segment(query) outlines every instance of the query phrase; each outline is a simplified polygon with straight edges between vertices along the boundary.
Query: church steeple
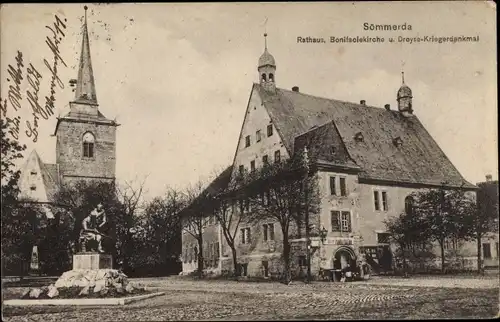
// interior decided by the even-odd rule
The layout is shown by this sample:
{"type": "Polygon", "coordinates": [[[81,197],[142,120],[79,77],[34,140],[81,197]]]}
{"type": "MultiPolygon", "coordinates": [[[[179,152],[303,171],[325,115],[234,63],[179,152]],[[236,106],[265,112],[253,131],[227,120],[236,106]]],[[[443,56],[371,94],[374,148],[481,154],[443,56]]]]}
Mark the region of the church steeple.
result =
{"type": "Polygon", "coordinates": [[[258,70],[260,79],[260,83],[266,90],[271,91],[275,91],[276,87],[275,79],[276,75],[276,65],[274,57],[268,52],[267,45],[267,33],[264,33],[265,47],[264,52],[259,59],[258,64],[258,70]]]}
{"type": "Polygon", "coordinates": [[[89,105],[98,105],[97,101],[95,85],[93,72],[91,60],[90,47],[87,24],[87,11],[88,7],[84,6],[85,11],[85,15],[83,27],[83,32],[81,52],[79,64],[78,77],[76,85],[75,103],[79,103],[89,105]]]}

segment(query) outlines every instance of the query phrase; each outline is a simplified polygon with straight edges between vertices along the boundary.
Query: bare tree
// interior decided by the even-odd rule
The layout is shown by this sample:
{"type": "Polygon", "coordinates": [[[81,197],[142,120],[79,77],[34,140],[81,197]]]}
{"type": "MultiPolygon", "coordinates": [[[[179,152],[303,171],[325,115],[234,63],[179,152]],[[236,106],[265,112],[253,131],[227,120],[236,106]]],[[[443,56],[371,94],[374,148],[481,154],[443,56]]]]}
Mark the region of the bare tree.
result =
{"type": "Polygon", "coordinates": [[[122,211],[119,218],[115,218],[114,227],[114,231],[116,243],[116,249],[118,252],[118,256],[122,262],[122,268],[125,272],[129,267],[129,263],[130,255],[128,251],[132,242],[134,233],[134,228],[138,225],[140,212],[143,210],[143,195],[146,178],[141,181],[136,181],[130,182],[126,181],[122,184],[117,186],[116,189],[117,196],[122,205],[122,211]]]}
{"type": "Polygon", "coordinates": [[[183,230],[193,237],[197,242],[198,245],[195,256],[197,261],[197,272],[200,279],[203,275],[204,264],[203,245],[203,232],[208,223],[210,214],[211,216],[214,211],[207,206],[211,204],[208,193],[205,187],[206,186],[201,179],[194,184],[187,188],[185,193],[186,201],[186,207],[181,212],[181,217],[183,230]]]}

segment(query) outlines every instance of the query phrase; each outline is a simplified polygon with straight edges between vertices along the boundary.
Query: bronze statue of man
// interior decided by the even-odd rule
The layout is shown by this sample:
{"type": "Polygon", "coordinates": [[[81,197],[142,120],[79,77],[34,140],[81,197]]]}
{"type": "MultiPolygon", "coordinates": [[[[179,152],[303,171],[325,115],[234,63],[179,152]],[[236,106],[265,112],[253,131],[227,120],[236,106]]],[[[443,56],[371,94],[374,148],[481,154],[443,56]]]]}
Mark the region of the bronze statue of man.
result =
{"type": "Polygon", "coordinates": [[[81,242],[85,243],[91,240],[95,240],[98,244],[97,250],[100,254],[104,252],[102,245],[102,239],[107,237],[104,232],[105,226],[107,222],[106,214],[104,209],[101,203],[99,203],[96,208],[94,208],[88,216],[83,219],[82,224],[82,228],[80,236],[81,242]]]}

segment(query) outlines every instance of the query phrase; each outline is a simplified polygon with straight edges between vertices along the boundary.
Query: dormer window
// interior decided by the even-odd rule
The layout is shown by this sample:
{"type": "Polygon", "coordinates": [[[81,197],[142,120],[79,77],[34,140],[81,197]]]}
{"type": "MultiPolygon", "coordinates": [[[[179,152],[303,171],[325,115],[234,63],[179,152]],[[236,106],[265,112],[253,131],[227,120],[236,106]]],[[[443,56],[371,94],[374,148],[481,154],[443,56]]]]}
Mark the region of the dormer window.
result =
{"type": "Polygon", "coordinates": [[[399,137],[397,137],[393,139],[393,143],[396,147],[400,147],[402,145],[402,141],[401,137],[397,136],[399,137]]]}
{"type": "Polygon", "coordinates": [[[83,139],[83,156],[87,158],[93,158],[94,156],[94,150],[95,138],[93,134],[89,132],[88,132],[84,134],[83,139]]]}
{"type": "Polygon", "coordinates": [[[354,138],[356,142],[363,142],[364,140],[363,134],[360,132],[359,132],[355,134],[354,138]]]}
{"type": "Polygon", "coordinates": [[[333,154],[337,153],[336,152],[336,149],[333,145],[330,149],[330,153],[333,154]]]}

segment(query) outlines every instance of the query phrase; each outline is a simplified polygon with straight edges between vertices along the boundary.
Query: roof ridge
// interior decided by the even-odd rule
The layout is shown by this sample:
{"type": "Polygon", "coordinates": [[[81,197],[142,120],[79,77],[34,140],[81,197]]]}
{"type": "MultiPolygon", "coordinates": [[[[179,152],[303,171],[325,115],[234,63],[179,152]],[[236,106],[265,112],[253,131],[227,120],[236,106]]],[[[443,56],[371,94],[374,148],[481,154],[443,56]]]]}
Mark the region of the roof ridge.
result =
{"type": "Polygon", "coordinates": [[[321,99],[331,101],[355,105],[360,107],[367,108],[367,107],[372,108],[383,110],[386,108],[382,107],[375,106],[369,105],[363,105],[358,103],[342,100],[320,96],[315,95],[301,92],[295,92],[295,91],[277,87],[276,89],[296,94],[302,94],[300,95],[321,99]]]}

